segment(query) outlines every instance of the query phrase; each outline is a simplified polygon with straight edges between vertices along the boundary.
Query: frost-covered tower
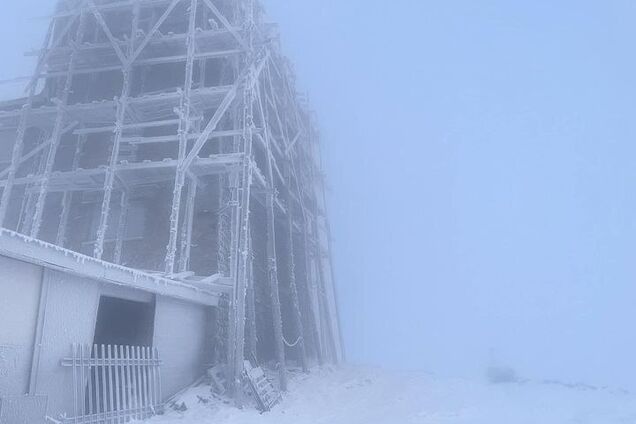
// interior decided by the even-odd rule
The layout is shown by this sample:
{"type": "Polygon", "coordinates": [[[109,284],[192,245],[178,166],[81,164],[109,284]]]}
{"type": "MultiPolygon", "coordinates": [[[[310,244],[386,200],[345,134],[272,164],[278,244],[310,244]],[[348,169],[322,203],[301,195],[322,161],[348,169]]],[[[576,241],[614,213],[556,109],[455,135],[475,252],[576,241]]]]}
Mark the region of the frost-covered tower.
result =
{"type": "MultiPolygon", "coordinates": [[[[343,358],[332,274],[318,133],[308,110],[296,92],[290,65],[281,54],[275,27],[265,22],[261,6],[253,0],[59,0],[50,26],[25,98],[0,104],[0,226],[100,260],[224,294],[215,310],[208,363],[227,363],[232,382],[241,374],[244,359],[279,363],[294,361],[306,368],[311,362],[337,362],[343,358]]],[[[285,386],[285,367],[279,367],[281,382],[285,386]]]]}

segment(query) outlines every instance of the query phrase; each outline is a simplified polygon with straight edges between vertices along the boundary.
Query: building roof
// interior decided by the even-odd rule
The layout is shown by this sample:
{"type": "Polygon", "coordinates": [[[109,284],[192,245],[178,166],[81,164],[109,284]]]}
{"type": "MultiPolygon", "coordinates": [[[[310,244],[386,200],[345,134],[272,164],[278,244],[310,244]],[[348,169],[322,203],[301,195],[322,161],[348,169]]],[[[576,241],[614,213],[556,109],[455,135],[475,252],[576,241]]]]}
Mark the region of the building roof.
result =
{"type": "Polygon", "coordinates": [[[205,284],[182,281],[176,278],[153,274],[100,260],[36,239],[2,228],[0,228],[0,255],[35,264],[48,268],[114,285],[123,286],[208,306],[216,306],[222,293],[227,291],[227,284],[205,284]]]}

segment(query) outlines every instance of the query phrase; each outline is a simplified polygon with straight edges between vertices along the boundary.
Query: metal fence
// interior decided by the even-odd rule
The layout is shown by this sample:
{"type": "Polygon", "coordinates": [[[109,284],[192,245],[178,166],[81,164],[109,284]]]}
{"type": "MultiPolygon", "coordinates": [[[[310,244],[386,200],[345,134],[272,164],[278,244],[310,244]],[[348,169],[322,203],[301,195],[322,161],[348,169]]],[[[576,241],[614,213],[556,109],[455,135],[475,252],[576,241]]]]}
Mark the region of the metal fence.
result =
{"type": "Polygon", "coordinates": [[[161,379],[160,368],[161,362],[156,348],[135,346],[101,345],[91,345],[73,344],[71,357],[62,359],[62,365],[72,369],[73,377],[73,390],[74,416],[65,419],[65,423],[118,423],[124,423],[132,419],[144,419],[154,414],[161,403],[161,379]]]}

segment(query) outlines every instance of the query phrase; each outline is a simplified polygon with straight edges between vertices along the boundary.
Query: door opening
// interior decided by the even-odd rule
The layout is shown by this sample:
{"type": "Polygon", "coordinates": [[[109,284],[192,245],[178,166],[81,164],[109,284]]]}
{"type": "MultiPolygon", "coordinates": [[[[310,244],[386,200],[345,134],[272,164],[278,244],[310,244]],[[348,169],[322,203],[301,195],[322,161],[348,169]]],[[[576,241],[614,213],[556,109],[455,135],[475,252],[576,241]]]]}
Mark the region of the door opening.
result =
{"type": "Polygon", "coordinates": [[[102,296],[100,299],[94,338],[94,344],[101,345],[148,346],[152,346],[154,327],[154,317],[155,309],[154,302],[143,302],[133,301],[112,297],[102,296]]]}

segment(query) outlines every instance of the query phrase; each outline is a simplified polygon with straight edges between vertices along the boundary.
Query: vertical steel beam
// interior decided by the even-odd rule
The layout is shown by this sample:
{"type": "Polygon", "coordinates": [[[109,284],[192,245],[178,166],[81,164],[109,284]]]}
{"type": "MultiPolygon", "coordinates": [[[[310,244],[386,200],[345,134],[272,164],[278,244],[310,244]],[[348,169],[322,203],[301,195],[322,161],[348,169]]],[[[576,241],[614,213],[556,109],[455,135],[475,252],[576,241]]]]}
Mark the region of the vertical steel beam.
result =
{"type": "Polygon", "coordinates": [[[117,264],[122,264],[123,246],[124,240],[126,236],[127,229],[127,225],[129,206],[129,196],[126,190],[122,189],[120,196],[120,208],[118,220],[118,226],[116,234],[115,246],[113,258],[113,262],[117,264]]]}
{"type": "MultiPolygon", "coordinates": [[[[98,259],[102,258],[104,250],[104,245],[110,212],[110,206],[121,142],[124,129],[124,124],[132,82],[132,64],[124,59],[122,67],[123,79],[123,84],[120,98],[117,101],[117,107],[115,127],[111,154],[106,172],[104,184],[104,195],[100,211],[100,215],[93,255],[98,259]]],[[[135,2],[133,8],[133,13],[131,33],[128,48],[128,53],[131,54],[134,48],[139,22],[140,7],[139,2],[135,2]]]]}
{"type": "Polygon", "coordinates": [[[324,223],[318,222],[322,212],[326,215],[326,200],[325,185],[322,179],[322,157],[316,131],[310,135],[310,147],[313,154],[313,162],[317,165],[318,173],[313,182],[312,193],[316,207],[315,232],[317,247],[317,258],[320,278],[325,305],[334,359],[336,363],[340,362],[343,358],[343,354],[342,337],[338,317],[338,309],[333,276],[333,266],[331,260],[330,239],[329,228],[326,216],[323,216],[324,223]]]}
{"type": "Polygon", "coordinates": [[[232,352],[230,356],[233,362],[231,368],[231,382],[234,395],[240,405],[242,392],[241,383],[241,377],[244,367],[245,324],[246,310],[245,302],[248,280],[248,274],[250,253],[249,249],[250,223],[250,208],[252,177],[252,142],[251,119],[252,97],[251,90],[246,90],[245,97],[244,125],[245,125],[243,140],[244,146],[243,168],[241,175],[239,213],[237,233],[238,249],[234,256],[237,263],[235,287],[231,306],[232,314],[230,325],[235,328],[232,334],[233,340],[230,341],[230,347],[232,352]]]}
{"type": "Polygon", "coordinates": [[[306,287],[309,305],[309,315],[314,334],[315,350],[319,364],[323,364],[325,359],[323,353],[323,344],[321,334],[321,329],[319,303],[316,288],[316,284],[313,266],[312,255],[309,238],[310,224],[307,210],[303,200],[303,195],[300,184],[299,175],[296,170],[297,164],[292,161],[291,171],[294,177],[296,193],[300,202],[303,226],[302,237],[302,249],[304,254],[305,264],[306,287]]]}
{"type": "Polygon", "coordinates": [[[78,49],[81,44],[86,23],[86,16],[83,10],[82,10],[72,46],[72,50],[70,55],[68,69],[65,79],[64,87],[61,95],[62,99],[57,99],[57,104],[56,117],[51,137],[44,171],[40,182],[33,220],[30,233],[31,237],[36,238],[39,236],[43,213],[45,206],[50,178],[54,166],[57,153],[63,131],[63,127],[66,117],[66,113],[65,109],[70,95],[73,81],[73,74],[76,62],[78,49]]]}
{"type": "MultiPolygon", "coordinates": [[[[24,234],[29,234],[33,219],[36,195],[33,191],[39,181],[36,177],[31,183],[26,185],[24,189],[24,202],[21,210],[17,228],[21,232],[24,234]]],[[[36,166],[35,163],[33,169],[38,168],[33,174],[38,175],[43,173],[46,160],[46,156],[47,152],[43,152],[39,155],[36,166]]],[[[50,134],[42,132],[39,137],[38,144],[44,144],[48,147],[48,143],[44,143],[44,140],[48,138],[50,134]]]]}
{"type": "Polygon", "coordinates": [[[294,225],[293,202],[291,191],[291,173],[289,169],[287,171],[288,176],[287,187],[287,217],[288,237],[287,246],[288,244],[289,278],[289,282],[290,292],[294,314],[294,320],[297,334],[299,338],[298,347],[303,371],[308,372],[308,365],[305,342],[303,322],[302,321],[302,315],[296,281],[295,258],[294,225]]]}
{"type": "MultiPolygon", "coordinates": [[[[104,196],[101,207],[94,250],[93,254],[97,259],[101,259],[104,253],[104,242],[106,238],[106,231],[108,228],[108,221],[110,214],[110,203],[113,193],[117,163],[119,159],[119,150],[124,129],[124,120],[126,116],[126,111],[128,107],[128,100],[132,83],[132,68],[131,63],[123,59],[122,71],[123,75],[123,83],[121,91],[121,96],[117,101],[117,117],[115,123],[115,132],[113,136],[113,144],[104,181],[104,196]]],[[[140,7],[139,2],[135,2],[133,9],[132,28],[130,34],[130,39],[128,45],[128,54],[130,55],[135,47],[135,40],[137,36],[137,30],[139,27],[139,15],[140,7]]]]}
{"type": "MultiPolygon", "coordinates": [[[[302,194],[300,189],[298,177],[296,177],[298,196],[303,214],[304,229],[303,232],[303,241],[306,263],[306,271],[307,287],[311,309],[310,315],[314,324],[316,351],[318,357],[318,361],[322,363],[324,359],[324,350],[325,344],[323,340],[321,328],[323,328],[321,323],[322,317],[319,294],[315,276],[312,269],[313,265],[311,250],[309,246],[307,233],[309,230],[305,208],[302,202],[302,194]]],[[[285,144],[285,149],[287,153],[289,162],[289,172],[293,173],[295,165],[294,159],[291,153],[292,149],[292,145],[289,140],[286,127],[283,123],[280,116],[276,102],[277,96],[277,91],[274,86],[269,65],[267,68],[267,81],[271,96],[275,120],[285,144]]],[[[271,157],[271,148],[268,153],[271,157]]],[[[272,64],[274,60],[270,60],[270,65],[272,64]]],[[[296,289],[296,300],[298,299],[296,289]]],[[[300,320],[302,326],[302,316],[300,320]]],[[[290,186],[287,190],[291,190],[290,186]]]]}
{"type": "MultiPolygon", "coordinates": [[[[296,283],[294,249],[293,224],[293,207],[291,191],[291,157],[288,157],[286,167],[287,172],[286,193],[287,203],[288,249],[288,254],[289,268],[288,272],[293,314],[294,314],[294,324],[299,337],[298,342],[299,353],[303,370],[308,371],[304,333],[302,321],[302,316],[296,283]]],[[[272,162],[274,159],[269,138],[269,131],[266,131],[266,144],[268,159],[268,168],[270,183],[273,188],[273,181],[272,162]]],[[[275,117],[288,152],[290,144],[286,128],[281,121],[276,104],[274,110],[275,117]]],[[[266,77],[272,96],[274,103],[276,98],[270,70],[268,65],[267,70],[266,77]]],[[[261,97],[259,97],[259,104],[263,120],[265,123],[266,115],[261,97]]]]}
{"type": "Polygon", "coordinates": [[[176,170],[170,219],[169,239],[165,261],[165,272],[171,275],[174,271],[178,233],[178,227],[181,209],[181,202],[183,187],[185,183],[186,169],[182,166],[187,154],[188,142],[188,134],[190,130],[191,120],[190,114],[191,106],[191,96],[193,81],[194,60],[196,45],[195,32],[196,34],[196,18],[197,14],[198,0],[191,0],[190,5],[187,41],[187,56],[185,70],[185,77],[184,88],[181,94],[179,110],[179,119],[178,134],[179,140],[178,163],[176,170]]]}
{"type": "Polygon", "coordinates": [[[179,267],[179,271],[182,272],[187,271],[189,267],[190,259],[192,236],[193,222],[198,179],[193,175],[189,180],[186,204],[185,214],[182,226],[180,244],[179,267]]]}
{"type": "Polygon", "coordinates": [[[266,197],[267,237],[266,243],[268,279],[270,286],[270,292],[272,307],[272,313],[276,352],[279,363],[279,371],[280,387],[284,392],[287,388],[287,383],[285,349],[285,345],[282,324],[282,315],[280,299],[276,247],[276,228],[275,221],[276,219],[274,207],[276,192],[274,181],[273,166],[273,156],[271,150],[271,143],[269,133],[267,130],[268,124],[267,118],[262,103],[260,85],[258,84],[257,96],[262,123],[265,129],[265,141],[267,161],[267,175],[268,185],[266,197]]]}
{"type": "Polygon", "coordinates": [[[37,82],[41,74],[41,70],[44,65],[46,54],[45,52],[50,45],[55,27],[55,20],[52,20],[49,26],[38,62],[37,70],[33,78],[35,81],[30,84],[28,89],[27,102],[22,108],[14,145],[12,151],[11,163],[8,169],[7,182],[3,190],[0,199],[0,227],[3,227],[13,188],[13,185],[18,167],[19,161],[22,155],[29,115],[33,105],[33,101],[37,87],[37,82]]]}
{"type": "MultiPolygon", "coordinates": [[[[56,245],[63,247],[66,245],[67,239],[67,229],[70,211],[74,195],[73,191],[65,191],[63,195],[62,204],[62,210],[60,218],[60,222],[56,239],[56,245]]],[[[82,134],[78,136],[71,169],[74,171],[78,169],[82,150],[87,136],[82,134]]]]}

